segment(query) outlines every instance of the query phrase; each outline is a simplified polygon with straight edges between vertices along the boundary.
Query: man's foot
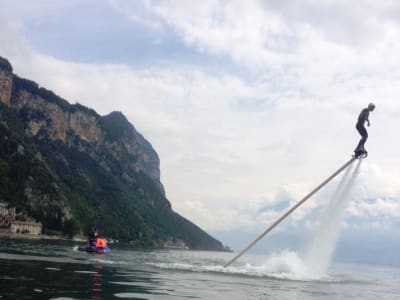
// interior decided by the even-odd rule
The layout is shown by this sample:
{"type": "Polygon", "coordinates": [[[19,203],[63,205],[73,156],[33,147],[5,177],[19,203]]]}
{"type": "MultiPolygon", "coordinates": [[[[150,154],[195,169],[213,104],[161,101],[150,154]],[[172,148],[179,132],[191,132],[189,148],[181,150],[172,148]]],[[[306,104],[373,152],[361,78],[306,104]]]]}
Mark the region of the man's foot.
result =
{"type": "Polygon", "coordinates": [[[354,155],[352,155],[356,158],[366,158],[368,156],[368,152],[365,150],[356,150],[355,152],[354,150],[354,155]]]}

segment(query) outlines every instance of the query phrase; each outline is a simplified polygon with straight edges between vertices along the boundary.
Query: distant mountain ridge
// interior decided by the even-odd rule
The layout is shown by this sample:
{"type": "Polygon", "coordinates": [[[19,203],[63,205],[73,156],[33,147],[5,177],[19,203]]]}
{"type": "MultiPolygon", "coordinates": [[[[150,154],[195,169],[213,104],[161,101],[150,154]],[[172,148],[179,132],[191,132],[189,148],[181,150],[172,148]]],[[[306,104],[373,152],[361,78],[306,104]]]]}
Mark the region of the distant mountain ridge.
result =
{"type": "Polygon", "coordinates": [[[223,245],[194,224],[174,212],[165,196],[164,187],[160,181],[159,158],[152,146],[134,127],[121,112],[113,112],[105,116],[98,115],[94,110],[79,104],[71,105],[65,100],[32,81],[21,78],[14,74],[11,64],[5,59],[0,57],[0,200],[8,203],[27,215],[43,223],[44,229],[68,232],[71,228],[79,229],[86,233],[93,227],[99,227],[105,235],[112,237],[130,241],[135,244],[146,246],[160,246],[166,241],[181,240],[192,249],[202,249],[223,250],[223,245]]]}

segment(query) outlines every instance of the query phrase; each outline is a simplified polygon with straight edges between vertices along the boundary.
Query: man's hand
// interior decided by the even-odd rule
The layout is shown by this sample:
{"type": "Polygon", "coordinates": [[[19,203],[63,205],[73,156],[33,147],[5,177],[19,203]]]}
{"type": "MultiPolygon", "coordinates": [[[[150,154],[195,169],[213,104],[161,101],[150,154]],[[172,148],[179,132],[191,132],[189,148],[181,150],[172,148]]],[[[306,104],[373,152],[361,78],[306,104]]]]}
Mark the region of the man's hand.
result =
{"type": "Polygon", "coordinates": [[[368,120],[367,122],[367,126],[369,127],[370,126],[370,122],[368,120]]]}

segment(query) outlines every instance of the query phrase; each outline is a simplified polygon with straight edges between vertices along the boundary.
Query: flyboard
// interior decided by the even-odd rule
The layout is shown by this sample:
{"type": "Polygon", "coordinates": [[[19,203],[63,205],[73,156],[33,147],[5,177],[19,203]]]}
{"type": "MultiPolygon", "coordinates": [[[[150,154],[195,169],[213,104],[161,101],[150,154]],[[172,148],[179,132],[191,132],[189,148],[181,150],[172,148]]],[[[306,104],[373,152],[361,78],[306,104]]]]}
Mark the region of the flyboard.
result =
{"type": "Polygon", "coordinates": [[[301,205],[317,192],[334,178],[340,173],[348,167],[357,159],[362,159],[368,156],[368,152],[364,149],[356,149],[354,154],[349,161],[348,161],[330,176],[319,185],[313,190],[298,202],[286,212],[277,220],[271,225],[251,243],[233,258],[229,262],[224,265],[224,267],[227,267],[237,260],[240,257],[251,248],[266,235],[301,205]]]}
{"type": "Polygon", "coordinates": [[[352,155],[356,158],[366,158],[368,156],[368,152],[365,150],[364,146],[359,146],[361,147],[357,147],[354,151],[354,155],[352,155]]]}

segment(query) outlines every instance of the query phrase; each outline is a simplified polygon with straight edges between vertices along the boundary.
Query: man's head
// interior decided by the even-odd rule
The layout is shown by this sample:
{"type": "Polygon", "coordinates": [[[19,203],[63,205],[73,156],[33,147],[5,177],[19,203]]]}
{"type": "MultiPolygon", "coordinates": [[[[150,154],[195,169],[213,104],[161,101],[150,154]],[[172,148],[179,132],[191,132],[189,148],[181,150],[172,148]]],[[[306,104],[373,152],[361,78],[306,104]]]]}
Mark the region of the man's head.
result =
{"type": "Polygon", "coordinates": [[[369,103],[368,108],[371,112],[372,111],[375,109],[375,104],[373,103],[369,103]]]}

